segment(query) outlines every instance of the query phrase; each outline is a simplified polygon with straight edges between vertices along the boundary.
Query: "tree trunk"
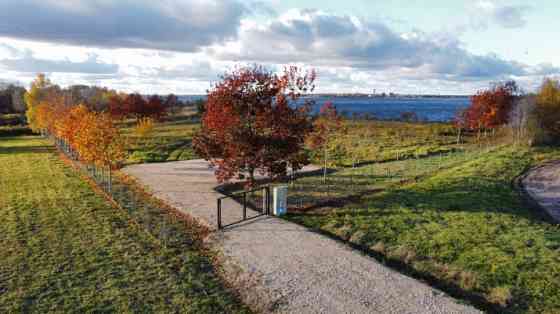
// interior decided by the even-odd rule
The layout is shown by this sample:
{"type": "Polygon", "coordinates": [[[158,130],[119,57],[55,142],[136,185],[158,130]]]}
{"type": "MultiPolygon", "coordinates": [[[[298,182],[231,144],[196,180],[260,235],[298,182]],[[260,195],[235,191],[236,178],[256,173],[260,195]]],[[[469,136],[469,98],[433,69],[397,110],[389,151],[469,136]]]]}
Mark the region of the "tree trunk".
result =
{"type": "Polygon", "coordinates": [[[254,173],[255,169],[251,167],[249,170],[249,180],[250,186],[252,189],[255,185],[255,180],[254,173]]]}
{"type": "Polygon", "coordinates": [[[327,148],[325,145],[324,152],[324,159],[323,176],[323,183],[326,183],[327,169],[327,163],[328,155],[327,148]]]}

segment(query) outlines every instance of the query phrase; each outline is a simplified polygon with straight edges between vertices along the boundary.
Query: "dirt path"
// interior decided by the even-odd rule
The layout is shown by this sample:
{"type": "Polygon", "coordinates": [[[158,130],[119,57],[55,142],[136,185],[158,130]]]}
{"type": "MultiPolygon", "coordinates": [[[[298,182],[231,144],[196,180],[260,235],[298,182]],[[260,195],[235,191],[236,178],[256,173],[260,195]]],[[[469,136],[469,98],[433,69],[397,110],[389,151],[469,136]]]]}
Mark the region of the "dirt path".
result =
{"type": "Polygon", "coordinates": [[[523,178],[522,183],[527,193],[545,209],[553,219],[560,223],[560,161],[557,161],[532,170],[523,178]]]}
{"type": "MultiPolygon", "coordinates": [[[[263,217],[216,234],[215,243],[224,256],[225,268],[228,277],[233,278],[245,301],[266,312],[287,313],[480,313],[474,308],[460,304],[451,298],[425,284],[389,269],[375,260],[349,248],[343,244],[316,233],[296,224],[272,217],[263,217]]],[[[205,221],[211,227],[216,227],[216,198],[221,195],[213,190],[217,184],[212,171],[204,161],[197,160],[155,164],[137,165],[125,168],[125,172],[136,177],[157,196],[179,209],[205,221]]],[[[240,215],[240,206],[232,203],[223,212],[230,219],[240,215]]]]}

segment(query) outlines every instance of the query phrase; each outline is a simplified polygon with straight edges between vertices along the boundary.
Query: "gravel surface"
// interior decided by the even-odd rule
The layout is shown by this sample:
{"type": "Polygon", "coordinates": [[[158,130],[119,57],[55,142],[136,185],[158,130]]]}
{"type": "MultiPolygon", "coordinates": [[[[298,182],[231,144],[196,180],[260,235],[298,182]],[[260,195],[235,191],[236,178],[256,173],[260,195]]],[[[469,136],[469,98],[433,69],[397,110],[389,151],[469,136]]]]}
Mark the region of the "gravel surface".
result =
{"type": "Polygon", "coordinates": [[[522,182],[524,188],[531,197],[540,204],[542,208],[546,210],[559,224],[560,222],[560,160],[531,170],[523,179],[522,182]]]}
{"type": "MultiPolygon", "coordinates": [[[[213,242],[222,253],[225,274],[237,288],[245,302],[264,312],[285,313],[481,313],[474,308],[461,304],[437,290],[382,265],[375,260],[356,251],[341,243],[316,233],[296,224],[274,217],[262,217],[213,234],[213,242]]],[[[214,191],[217,184],[212,170],[204,160],[196,160],[154,164],[135,165],[123,169],[127,173],[134,176],[157,196],[177,208],[198,218],[212,228],[216,227],[216,198],[222,195],[214,191]]],[[[225,219],[235,219],[241,215],[240,205],[232,201],[224,209],[225,219]]]]}

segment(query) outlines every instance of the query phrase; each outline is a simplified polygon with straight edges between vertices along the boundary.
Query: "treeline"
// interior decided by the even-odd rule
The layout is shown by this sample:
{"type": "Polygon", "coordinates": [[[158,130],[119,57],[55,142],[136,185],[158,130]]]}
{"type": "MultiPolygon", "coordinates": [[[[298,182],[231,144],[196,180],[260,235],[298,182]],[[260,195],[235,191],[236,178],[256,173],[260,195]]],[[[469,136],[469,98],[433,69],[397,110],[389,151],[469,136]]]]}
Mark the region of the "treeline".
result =
{"type": "Polygon", "coordinates": [[[154,121],[162,119],[175,108],[189,105],[193,106],[197,105],[205,107],[197,103],[183,103],[174,95],[163,97],[156,95],[146,97],[137,93],[127,94],[105,88],[82,86],[72,86],[65,89],[53,83],[44,74],[39,74],[30,87],[21,97],[23,99],[27,123],[33,132],[55,137],[58,144],[74,157],[88,164],[94,164],[105,167],[117,168],[125,157],[125,143],[116,124],[124,119],[136,119],[137,129],[142,129],[153,126],[154,121]]]}
{"type": "Polygon", "coordinates": [[[26,114],[29,125],[33,131],[39,133],[56,138],[57,143],[76,158],[88,164],[94,164],[105,167],[116,167],[125,157],[125,147],[123,138],[110,113],[106,111],[98,112],[83,103],[73,103],[73,99],[68,97],[67,93],[62,92],[58,86],[53,84],[43,75],[39,75],[32,84],[30,89],[24,96],[27,108],[26,114]]]}
{"type": "MultiPolygon", "coordinates": [[[[33,83],[29,91],[39,93],[35,97],[39,99],[48,95],[56,95],[64,101],[65,105],[70,106],[78,104],[84,105],[90,110],[96,112],[108,112],[119,118],[131,117],[135,118],[148,117],[161,118],[165,112],[176,112],[185,107],[192,107],[200,111],[203,106],[203,101],[182,101],[176,96],[172,94],[164,97],[159,95],[145,96],[138,93],[127,94],[103,87],[82,85],[74,85],[64,88],[52,82],[43,74],[39,74],[33,83]],[[36,86],[36,90],[32,91],[34,85],[36,86]]],[[[27,110],[27,102],[25,96],[28,92],[24,87],[13,85],[4,85],[0,87],[0,114],[24,114],[27,110]]]]}
{"type": "Polygon", "coordinates": [[[0,114],[13,114],[24,113],[26,109],[24,98],[24,94],[26,93],[26,89],[22,87],[11,84],[12,85],[8,85],[0,87],[0,114]]]}
{"type": "Polygon", "coordinates": [[[470,106],[455,117],[455,124],[458,130],[458,141],[462,131],[476,132],[478,138],[485,136],[489,133],[495,134],[497,130],[505,130],[509,132],[516,143],[539,144],[557,143],[560,136],[560,81],[546,78],[536,93],[524,93],[514,81],[495,83],[486,90],[482,90],[472,97],[470,106]]]}

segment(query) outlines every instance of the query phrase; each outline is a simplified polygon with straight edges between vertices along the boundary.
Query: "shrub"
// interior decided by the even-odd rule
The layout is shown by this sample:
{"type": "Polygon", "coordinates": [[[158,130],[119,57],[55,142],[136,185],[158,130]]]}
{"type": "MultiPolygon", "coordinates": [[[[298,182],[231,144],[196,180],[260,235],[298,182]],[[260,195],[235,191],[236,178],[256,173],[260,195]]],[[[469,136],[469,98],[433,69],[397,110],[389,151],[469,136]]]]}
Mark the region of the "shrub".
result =
{"type": "Polygon", "coordinates": [[[143,118],[139,119],[134,130],[135,133],[138,137],[143,138],[147,137],[153,133],[154,128],[155,124],[153,119],[148,117],[143,118]]]}

